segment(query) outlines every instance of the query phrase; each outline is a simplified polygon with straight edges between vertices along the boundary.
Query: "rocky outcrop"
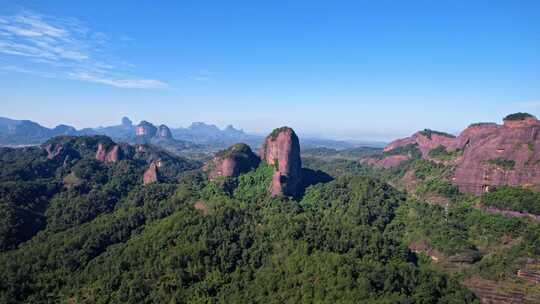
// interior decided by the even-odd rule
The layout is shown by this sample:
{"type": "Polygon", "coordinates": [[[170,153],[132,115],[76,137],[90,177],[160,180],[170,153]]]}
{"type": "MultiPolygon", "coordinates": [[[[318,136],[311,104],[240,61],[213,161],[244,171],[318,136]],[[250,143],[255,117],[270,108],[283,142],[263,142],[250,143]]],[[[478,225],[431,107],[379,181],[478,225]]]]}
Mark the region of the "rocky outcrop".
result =
{"type": "Polygon", "coordinates": [[[114,145],[107,151],[104,144],[100,143],[99,142],[98,147],[98,148],[96,152],[96,159],[102,162],[110,163],[114,163],[118,161],[120,158],[120,149],[118,145],[114,145]]]}
{"type": "Polygon", "coordinates": [[[522,186],[540,191],[540,122],[534,116],[524,113],[517,113],[505,117],[503,126],[493,123],[480,123],[471,125],[456,137],[440,132],[426,130],[416,133],[410,137],[394,141],[386,147],[382,158],[365,158],[360,162],[382,168],[393,167],[405,160],[404,153],[391,153],[412,145],[416,147],[421,152],[421,158],[433,160],[429,154],[433,149],[443,147],[448,153],[456,152],[450,164],[455,167],[451,180],[463,192],[481,194],[497,186],[522,186]]]}
{"type": "Polygon", "coordinates": [[[152,124],[146,121],[142,121],[136,126],[135,131],[136,136],[145,137],[152,137],[156,136],[157,130],[157,128],[152,124]]]}
{"type": "Polygon", "coordinates": [[[48,144],[44,146],[45,151],[47,152],[47,159],[53,159],[61,154],[63,150],[63,146],[62,145],[58,145],[48,144]]]}
{"type": "Polygon", "coordinates": [[[158,127],[156,136],[160,138],[167,139],[172,139],[172,134],[170,130],[167,126],[162,124],[158,127]]]}
{"type": "Polygon", "coordinates": [[[265,141],[259,152],[260,158],[269,165],[274,167],[275,170],[270,188],[270,192],[272,196],[282,195],[291,196],[298,195],[301,190],[301,164],[299,139],[293,130],[287,127],[283,127],[274,130],[270,135],[266,137],[265,141]]]}
{"type": "Polygon", "coordinates": [[[161,166],[160,161],[153,161],[152,163],[151,161],[149,168],[144,172],[143,177],[143,184],[147,184],[154,183],[159,181],[158,168],[159,167],[161,166]]]}
{"type": "Polygon", "coordinates": [[[461,191],[479,194],[488,191],[493,187],[505,185],[512,186],[526,186],[540,191],[540,135],[540,122],[532,117],[521,120],[505,120],[504,125],[484,125],[468,127],[458,138],[460,145],[455,148],[463,149],[463,156],[458,160],[453,180],[461,191]]]}
{"type": "Polygon", "coordinates": [[[456,136],[447,133],[431,130],[426,128],[425,130],[418,132],[407,138],[395,140],[385,147],[384,152],[388,152],[393,150],[399,147],[403,147],[409,145],[416,145],[422,154],[425,158],[431,150],[441,146],[447,147],[451,145],[455,142],[456,136]]]}
{"type": "Polygon", "coordinates": [[[241,174],[249,171],[255,168],[259,165],[260,159],[252,151],[248,145],[241,143],[232,146],[227,149],[217,153],[213,159],[207,163],[205,165],[203,169],[207,174],[210,180],[213,180],[219,177],[235,177],[241,174]]]}

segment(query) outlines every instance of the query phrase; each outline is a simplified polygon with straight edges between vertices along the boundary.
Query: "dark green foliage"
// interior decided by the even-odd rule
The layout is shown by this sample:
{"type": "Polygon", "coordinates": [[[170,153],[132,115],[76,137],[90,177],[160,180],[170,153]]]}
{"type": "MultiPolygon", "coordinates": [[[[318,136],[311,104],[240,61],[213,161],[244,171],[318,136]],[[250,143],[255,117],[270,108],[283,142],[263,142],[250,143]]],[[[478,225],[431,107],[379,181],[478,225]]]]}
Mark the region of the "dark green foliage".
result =
{"type": "Polygon", "coordinates": [[[437,131],[429,129],[425,129],[419,133],[430,139],[431,139],[433,134],[437,135],[451,138],[455,138],[457,136],[448,133],[437,131]]]}
{"type": "Polygon", "coordinates": [[[490,192],[483,195],[482,202],[484,205],[491,206],[502,209],[512,210],[540,215],[540,193],[527,189],[519,187],[500,187],[490,192]]]}
{"type": "Polygon", "coordinates": [[[273,140],[275,140],[280,133],[283,132],[292,132],[294,135],[294,132],[290,127],[284,126],[283,127],[277,128],[272,131],[268,137],[272,139],[273,140]]]}
{"type": "Polygon", "coordinates": [[[435,193],[451,199],[456,197],[459,195],[459,191],[457,187],[449,182],[444,180],[438,179],[432,179],[422,184],[418,187],[417,192],[421,194],[430,193],[435,193]]]}
{"type": "Polygon", "coordinates": [[[141,184],[141,177],[149,159],[161,159],[163,164],[161,172],[167,181],[175,180],[186,170],[194,168],[199,164],[175,157],[151,147],[146,147],[144,153],[135,154],[132,147],[123,147],[131,156],[114,164],[104,164],[94,159],[99,142],[109,148],[114,144],[109,138],[101,136],[85,137],[73,137],[65,136],[51,139],[43,145],[55,154],[51,159],[47,158],[47,152],[43,148],[1,149],[0,158],[0,211],[1,215],[0,226],[0,250],[14,249],[22,242],[26,241],[40,231],[47,227],[47,231],[55,232],[78,226],[94,219],[100,215],[112,212],[118,202],[137,186],[141,184]]]}
{"type": "Polygon", "coordinates": [[[217,153],[216,154],[217,157],[221,157],[225,158],[230,156],[232,155],[241,154],[245,154],[245,155],[253,153],[251,149],[247,144],[239,143],[217,153]]]}
{"type": "Polygon", "coordinates": [[[447,214],[443,207],[414,202],[410,202],[399,211],[398,223],[402,223],[403,227],[406,227],[408,238],[412,241],[419,241],[425,238],[432,246],[448,256],[471,249],[475,249],[475,245],[499,244],[502,237],[507,236],[517,237],[525,231],[526,227],[519,219],[511,219],[500,216],[486,214],[482,211],[473,209],[467,205],[461,204],[451,205],[447,214]]]}
{"type": "Polygon", "coordinates": [[[409,168],[413,170],[416,178],[423,180],[436,178],[440,178],[446,168],[444,165],[438,164],[431,161],[423,160],[418,160],[410,164],[409,168]]]}
{"type": "Polygon", "coordinates": [[[462,153],[463,152],[459,150],[449,151],[448,152],[445,146],[439,145],[439,146],[429,151],[428,156],[432,158],[443,160],[449,160],[453,159],[462,153]]]}
{"type": "Polygon", "coordinates": [[[496,123],[492,122],[479,122],[477,123],[473,123],[468,126],[471,127],[484,126],[491,125],[496,125],[496,123]]]}
{"type": "Polygon", "coordinates": [[[524,120],[528,118],[535,118],[534,116],[528,113],[520,112],[516,113],[514,113],[506,116],[503,120],[506,121],[513,121],[524,120]]]}
{"type": "Polygon", "coordinates": [[[238,179],[238,185],[234,191],[234,197],[243,202],[248,203],[253,203],[261,201],[268,196],[268,190],[271,182],[274,169],[270,166],[265,163],[261,163],[261,165],[255,170],[245,174],[241,175],[238,179]]]}
{"type": "Polygon", "coordinates": [[[504,158],[498,157],[500,158],[491,159],[486,161],[487,164],[492,166],[501,168],[505,170],[510,170],[514,169],[515,165],[515,161],[513,160],[509,160],[504,158]]]}
{"type": "MultiPolygon", "coordinates": [[[[46,188],[36,188],[36,196],[27,205],[44,211],[47,216],[47,227],[14,249],[0,253],[0,303],[48,303],[52,302],[103,303],[249,303],[345,302],[350,303],[470,303],[474,301],[472,294],[444,275],[425,264],[416,264],[402,239],[403,231],[394,228],[396,211],[405,201],[405,196],[386,184],[369,177],[342,177],[328,183],[311,186],[300,201],[268,197],[267,191],[273,172],[272,167],[263,164],[256,170],[227,181],[206,182],[199,172],[184,171],[176,175],[180,178],[172,182],[144,186],[137,182],[144,167],[138,162],[125,160],[112,165],[98,164],[87,157],[62,170],[74,173],[81,181],[80,185],[62,190],[54,188],[51,200],[46,188]],[[208,208],[204,211],[193,208],[196,201],[208,208]]],[[[20,195],[7,189],[2,198],[20,202],[20,195]]]]}

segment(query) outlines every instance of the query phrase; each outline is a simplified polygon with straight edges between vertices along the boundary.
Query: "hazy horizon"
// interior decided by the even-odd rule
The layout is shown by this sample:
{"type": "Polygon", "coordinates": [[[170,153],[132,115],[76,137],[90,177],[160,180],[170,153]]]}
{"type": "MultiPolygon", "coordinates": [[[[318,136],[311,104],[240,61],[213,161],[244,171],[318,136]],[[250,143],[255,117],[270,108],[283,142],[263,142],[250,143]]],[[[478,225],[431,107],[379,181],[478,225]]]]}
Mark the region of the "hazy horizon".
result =
{"type": "Polygon", "coordinates": [[[49,127],[64,123],[79,128],[115,125],[125,115],[137,123],[141,120],[178,127],[201,121],[223,127],[230,124],[254,134],[264,134],[281,125],[291,126],[300,134],[336,139],[389,141],[425,128],[457,133],[471,123],[483,121],[499,122],[506,115],[517,111],[540,115],[540,2],[536,1],[439,1],[419,1],[403,2],[383,1],[339,2],[325,5],[317,2],[274,2],[270,3],[189,1],[156,5],[152,2],[100,1],[88,3],[66,2],[11,1],[0,6],[0,84],[1,116],[17,119],[28,119],[49,127]]]}

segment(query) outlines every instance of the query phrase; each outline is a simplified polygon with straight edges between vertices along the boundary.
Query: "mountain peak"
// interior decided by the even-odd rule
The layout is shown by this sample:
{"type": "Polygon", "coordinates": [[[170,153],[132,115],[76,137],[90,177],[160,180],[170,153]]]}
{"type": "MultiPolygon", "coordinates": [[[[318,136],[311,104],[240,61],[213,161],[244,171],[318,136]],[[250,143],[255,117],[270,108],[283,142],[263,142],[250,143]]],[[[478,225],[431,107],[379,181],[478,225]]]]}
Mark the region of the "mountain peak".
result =
{"type": "Polygon", "coordinates": [[[121,125],[126,127],[130,127],[134,124],[132,122],[128,117],[124,116],[121,121],[121,125]]]}

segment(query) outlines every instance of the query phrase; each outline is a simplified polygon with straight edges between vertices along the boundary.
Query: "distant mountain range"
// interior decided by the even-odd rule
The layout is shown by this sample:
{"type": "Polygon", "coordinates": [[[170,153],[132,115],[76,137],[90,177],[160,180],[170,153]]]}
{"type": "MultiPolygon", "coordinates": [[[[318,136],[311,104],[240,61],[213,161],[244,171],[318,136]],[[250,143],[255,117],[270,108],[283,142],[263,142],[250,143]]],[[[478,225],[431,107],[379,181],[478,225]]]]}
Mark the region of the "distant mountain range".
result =
{"type": "MultiPolygon", "coordinates": [[[[105,135],[117,141],[141,143],[149,143],[159,145],[175,152],[187,150],[204,153],[224,148],[236,143],[243,142],[255,148],[259,147],[264,141],[264,136],[247,133],[230,125],[223,129],[211,124],[207,124],[203,122],[195,122],[186,128],[169,128],[164,125],[156,126],[146,121],[142,121],[136,126],[129,118],[123,117],[119,125],[108,126],[104,127],[78,129],[67,125],[59,125],[53,128],[48,128],[29,120],[17,120],[0,117],[0,145],[5,146],[35,145],[40,144],[53,137],[63,135],[81,136],[86,135],[105,135]]],[[[340,150],[364,146],[382,147],[385,143],[377,142],[354,142],[315,138],[304,138],[300,144],[305,148],[316,148],[323,147],[340,150]]]]}

